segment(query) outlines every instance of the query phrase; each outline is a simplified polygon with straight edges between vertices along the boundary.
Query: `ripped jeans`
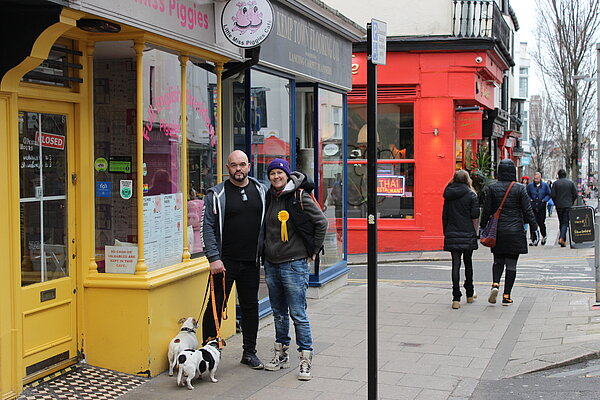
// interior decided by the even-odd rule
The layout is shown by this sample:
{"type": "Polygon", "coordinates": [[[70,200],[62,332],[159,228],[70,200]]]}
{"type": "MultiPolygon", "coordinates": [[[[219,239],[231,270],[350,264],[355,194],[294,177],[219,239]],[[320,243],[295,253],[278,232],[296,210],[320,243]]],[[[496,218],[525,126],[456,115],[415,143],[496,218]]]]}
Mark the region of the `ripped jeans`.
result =
{"type": "Polygon", "coordinates": [[[307,305],[306,296],[308,286],[309,268],[306,258],[278,264],[273,264],[266,260],[264,265],[266,282],[268,287],[270,301],[274,317],[276,342],[289,347],[291,339],[289,335],[289,317],[293,320],[298,351],[305,350],[313,351],[310,324],[306,312],[307,305]]]}

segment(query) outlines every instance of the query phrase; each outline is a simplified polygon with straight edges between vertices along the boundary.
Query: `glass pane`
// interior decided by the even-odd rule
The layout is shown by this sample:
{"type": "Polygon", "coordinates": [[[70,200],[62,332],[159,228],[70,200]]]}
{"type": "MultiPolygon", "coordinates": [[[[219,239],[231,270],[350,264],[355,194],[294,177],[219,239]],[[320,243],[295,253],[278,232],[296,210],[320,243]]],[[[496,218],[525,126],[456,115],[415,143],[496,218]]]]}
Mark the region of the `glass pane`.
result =
{"type": "Polygon", "coordinates": [[[296,165],[297,169],[314,178],[314,112],[314,89],[301,87],[296,89],[296,165]]]}
{"type": "Polygon", "coordinates": [[[46,280],[54,279],[66,276],[68,276],[67,237],[67,223],[66,200],[43,201],[43,230],[44,234],[43,251],[45,255],[46,273],[46,280]]]}
{"type": "Polygon", "coordinates": [[[278,157],[290,160],[290,142],[291,138],[290,125],[291,120],[290,99],[290,87],[291,83],[289,80],[257,71],[252,71],[251,105],[252,117],[251,121],[252,141],[252,161],[254,168],[254,176],[265,184],[269,184],[266,170],[269,162],[274,158],[278,157]]]}
{"type": "Polygon", "coordinates": [[[41,247],[41,231],[40,204],[39,200],[34,202],[22,203],[20,208],[21,244],[21,255],[22,259],[21,263],[22,286],[26,286],[32,284],[37,283],[42,281],[41,272],[42,268],[41,247]]]}
{"type": "Polygon", "coordinates": [[[190,252],[193,255],[203,250],[200,233],[200,223],[203,204],[203,197],[207,190],[216,184],[217,166],[217,137],[215,133],[216,129],[216,75],[197,66],[191,62],[187,62],[187,135],[188,157],[188,185],[189,189],[188,198],[188,244],[190,252]]]}
{"type": "Polygon", "coordinates": [[[38,142],[36,140],[37,132],[39,132],[39,113],[19,112],[19,146],[20,168],[20,198],[34,198],[41,195],[40,165],[41,149],[38,142]]]}
{"type": "MultiPolygon", "coordinates": [[[[405,103],[398,104],[378,104],[378,130],[377,139],[378,159],[414,159],[414,125],[413,104],[405,103]]],[[[349,105],[348,150],[348,159],[365,159],[367,146],[366,105],[362,104],[349,105]]]]}
{"type": "Polygon", "coordinates": [[[42,128],[42,138],[43,142],[42,147],[43,191],[44,196],[58,196],[66,195],[66,187],[65,183],[67,167],[66,166],[66,141],[64,135],[66,131],[66,116],[62,115],[56,115],[42,114],[41,120],[42,128]]]}
{"type": "Polygon", "coordinates": [[[319,166],[320,170],[319,199],[325,209],[325,213],[329,222],[329,226],[324,243],[324,253],[320,259],[320,268],[323,269],[342,261],[344,257],[343,248],[343,124],[343,95],[322,89],[319,89],[319,121],[320,159],[319,166]]]}
{"type": "MultiPolygon", "coordinates": [[[[144,257],[149,272],[154,270],[181,262],[183,250],[183,229],[188,225],[183,223],[183,201],[181,167],[182,130],[181,125],[181,66],[177,55],[150,47],[143,54],[143,86],[144,168],[144,257]]],[[[211,117],[207,114],[206,119],[211,121],[211,117]]],[[[203,117],[204,129],[207,123],[203,117]]],[[[208,135],[209,144],[211,140],[209,130],[208,135]]],[[[204,112],[208,113],[207,106],[204,112]]]]}
{"type": "Polygon", "coordinates": [[[96,42],[94,54],[94,120],[95,182],[95,231],[96,260],[99,272],[106,272],[105,257],[106,247],[124,243],[137,244],[137,194],[134,189],[130,198],[124,198],[120,192],[121,184],[130,184],[134,188],[137,168],[136,145],[136,72],[135,54],[132,41],[116,41],[112,42],[96,42]]]}

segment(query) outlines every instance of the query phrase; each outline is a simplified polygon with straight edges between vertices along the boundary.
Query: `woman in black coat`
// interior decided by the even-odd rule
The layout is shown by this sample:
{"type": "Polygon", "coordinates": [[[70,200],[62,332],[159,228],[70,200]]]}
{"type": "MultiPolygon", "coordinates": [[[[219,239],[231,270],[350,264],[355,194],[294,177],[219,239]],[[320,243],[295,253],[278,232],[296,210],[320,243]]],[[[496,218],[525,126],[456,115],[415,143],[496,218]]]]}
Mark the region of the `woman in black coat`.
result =
{"type": "Polygon", "coordinates": [[[442,218],[444,235],[444,250],[451,252],[452,260],[452,272],[453,294],[452,309],[460,308],[461,291],[460,286],[460,275],[461,257],[465,265],[465,280],[464,285],[468,303],[472,303],[476,297],[473,284],[473,275],[472,256],[473,250],[477,249],[477,234],[476,229],[479,216],[479,205],[477,197],[472,187],[472,181],[468,172],[458,169],[444,191],[444,202],[442,218]]]}
{"type": "MultiPolygon", "coordinates": [[[[529,223],[530,228],[539,238],[538,227],[525,186],[519,183],[515,183],[508,194],[499,218],[498,223],[496,246],[490,249],[494,257],[492,270],[493,276],[492,288],[488,301],[495,304],[499,289],[499,285],[505,266],[506,268],[505,284],[502,304],[507,305],[512,305],[511,292],[516,276],[516,267],[519,255],[528,253],[526,234],[524,228],[524,223],[529,223]]],[[[497,210],[511,182],[516,180],[516,168],[512,160],[506,159],[501,161],[498,167],[498,181],[487,187],[485,191],[485,198],[481,221],[481,228],[485,227],[489,219],[497,210]]]]}

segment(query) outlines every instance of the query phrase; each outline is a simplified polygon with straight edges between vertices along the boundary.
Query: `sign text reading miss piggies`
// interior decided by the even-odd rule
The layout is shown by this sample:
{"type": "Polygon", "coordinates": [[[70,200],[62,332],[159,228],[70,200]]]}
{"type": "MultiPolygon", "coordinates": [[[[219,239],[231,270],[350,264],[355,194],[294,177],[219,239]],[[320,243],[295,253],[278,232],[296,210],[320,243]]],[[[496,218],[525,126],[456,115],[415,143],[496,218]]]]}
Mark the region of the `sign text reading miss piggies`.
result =
{"type": "Polygon", "coordinates": [[[181,26],[186,27],[193,31],[196,28],[205,30],[209,28],[209,15],[197,10],[195,1],[193,4],[186,4],[185,2],[177,0],[132,0],[136,3],[153,9],[171,17],[178,19],[181,26]]]}

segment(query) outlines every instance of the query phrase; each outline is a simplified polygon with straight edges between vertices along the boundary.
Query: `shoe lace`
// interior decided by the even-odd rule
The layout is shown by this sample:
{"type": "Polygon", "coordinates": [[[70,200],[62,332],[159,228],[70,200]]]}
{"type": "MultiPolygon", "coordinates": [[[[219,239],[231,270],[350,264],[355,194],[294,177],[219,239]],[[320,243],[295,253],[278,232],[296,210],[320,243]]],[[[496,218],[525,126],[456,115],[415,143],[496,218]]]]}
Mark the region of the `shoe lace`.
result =
{"type": "Polygon", "coordinates": [[[281,358],[280,357],[280,352],[277,350],[273,349],[273,353],[274,353],[272,360],[271,359],[270,364],[274,364],[275,365],[279,364],[281,358]]]}
{"type": "Polygon", "coordinates": [[[310,371],[310,364],[308,360],[306,359],[301,359],[299,367],[300,369],[300,373],[309,373],[310,371]]]}

